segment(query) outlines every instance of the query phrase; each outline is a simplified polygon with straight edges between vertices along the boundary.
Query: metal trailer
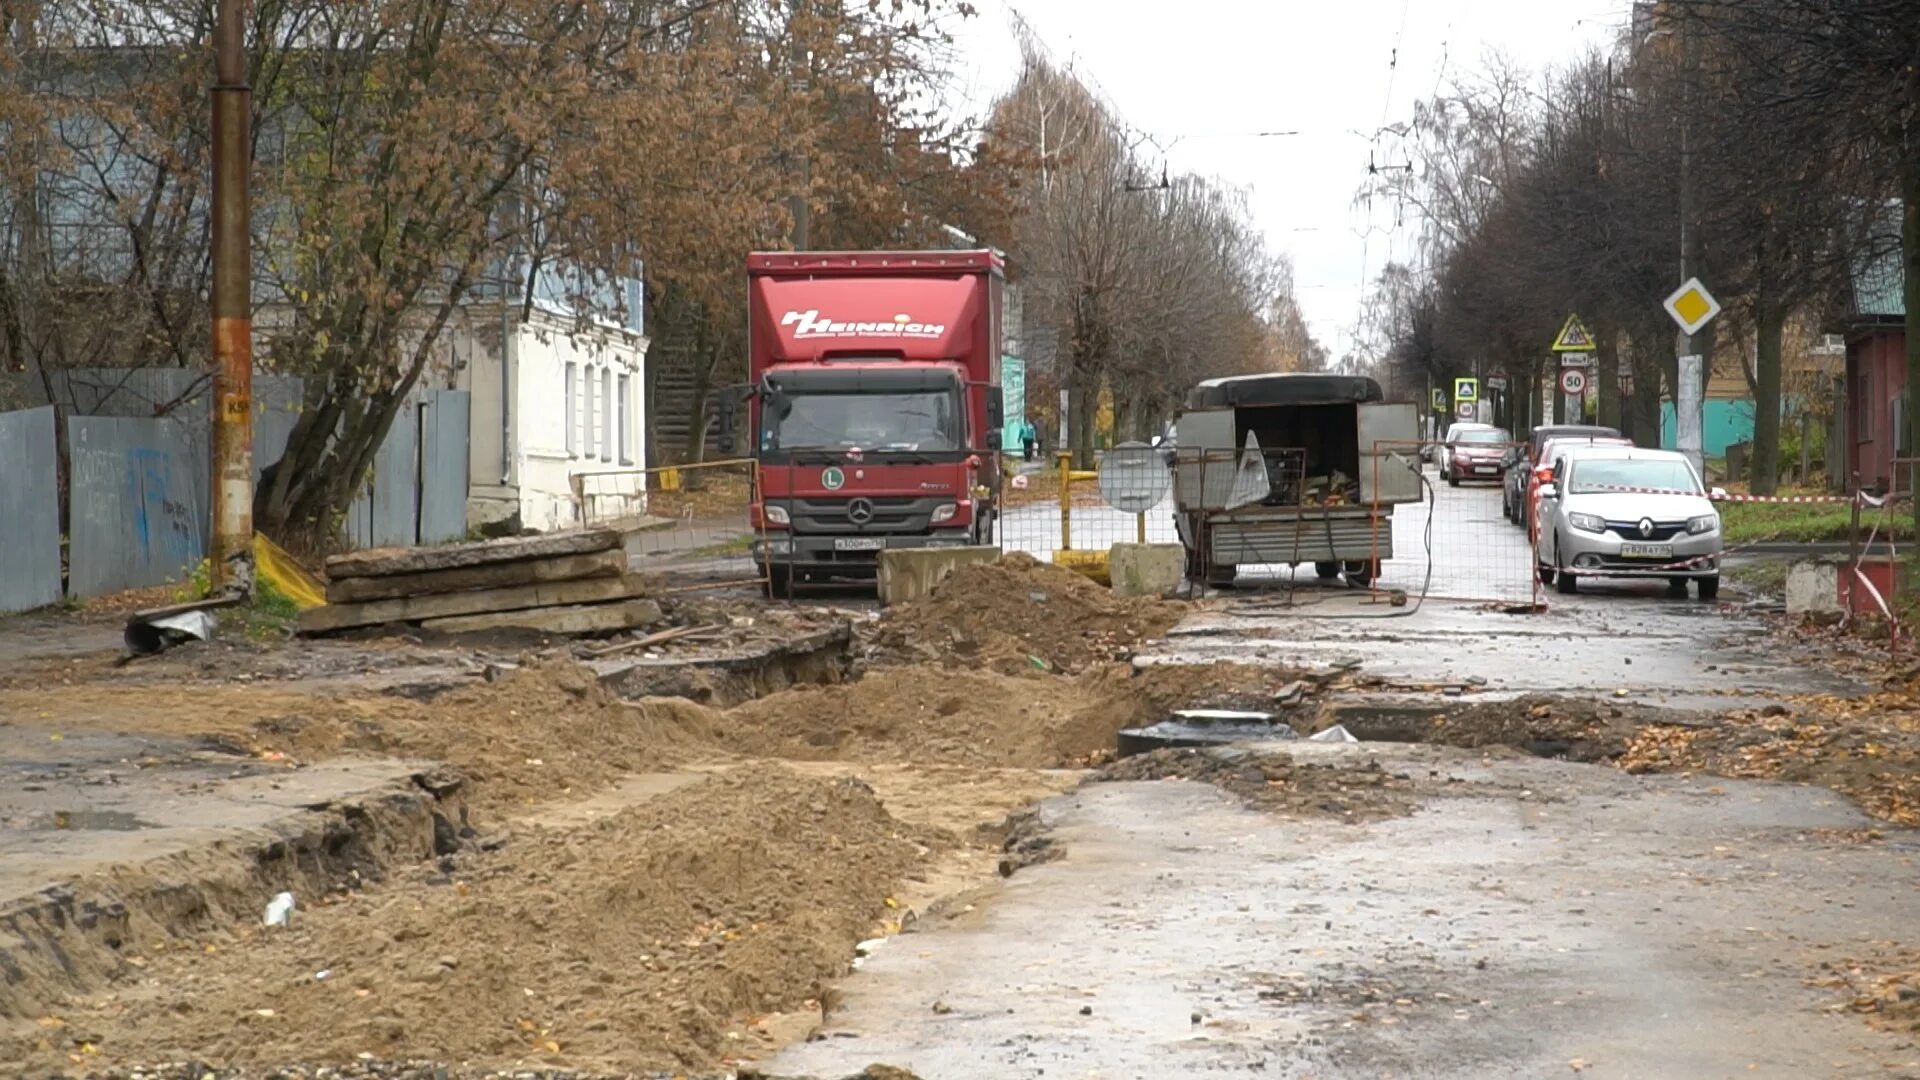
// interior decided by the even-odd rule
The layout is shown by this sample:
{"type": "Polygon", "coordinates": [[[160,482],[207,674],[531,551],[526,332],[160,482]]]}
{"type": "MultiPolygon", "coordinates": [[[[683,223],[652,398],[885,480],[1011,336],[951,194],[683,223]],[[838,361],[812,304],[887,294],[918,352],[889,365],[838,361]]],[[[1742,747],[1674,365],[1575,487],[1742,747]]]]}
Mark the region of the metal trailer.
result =
{"type": "Polygon", "coordinates": [[[1313,566],[1323,579],[1345,573],[1350,583],[1364,587],[1378,575],[1381,562],[1393,556],[1392,514],[1394,505],[1422,501],[1424,486],[1419,460],[1419,407],[1413,403],[1384,403],[1379,385],[1370,378],[1327,374],[1289,373],[1212,379],[1195,386],[1176,420],[1175,483],[1176,520],[1192,579],[1217,587],[1233,583],[1240,566],[1313,566]]]}

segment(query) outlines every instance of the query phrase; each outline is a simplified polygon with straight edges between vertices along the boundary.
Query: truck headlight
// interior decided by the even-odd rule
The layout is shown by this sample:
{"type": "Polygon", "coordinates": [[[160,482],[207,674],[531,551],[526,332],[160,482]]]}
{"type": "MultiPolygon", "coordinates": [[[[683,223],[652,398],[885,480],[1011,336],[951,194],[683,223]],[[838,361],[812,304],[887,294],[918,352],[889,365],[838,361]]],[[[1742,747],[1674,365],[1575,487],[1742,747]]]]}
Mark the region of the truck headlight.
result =
{"type": "Polygon", "coordinates": [[[1607,530],[1604,519],[1596,515],[1581,513],[1569,513],[1568,518],[1569,524],[1575,529],[1585,532],[1596,534],[1604,534],[1607,530]]]}
{"type": "Polygon", "coordinates": [[[958,509],[957,504],[952,502],[938,506],[934,509],[931,516],[931,524],[939,524],[952,520],[956,516],[958,509]]]}
{"type": "Polygon", "coordinates": [[[764,514],[766,522],[773,525],[789,525],[791,521],[789,512],[785,507],[769,504],[765,507],[764,514]]]}
{"type": "Polygon", "coordinates": [[[1717,514],[1710,514],[1690,518],[1687,524],[1687,532],[1691,535],[1701,535],[1716,531],[1719,526],[1719,520],[1717,514]]]}

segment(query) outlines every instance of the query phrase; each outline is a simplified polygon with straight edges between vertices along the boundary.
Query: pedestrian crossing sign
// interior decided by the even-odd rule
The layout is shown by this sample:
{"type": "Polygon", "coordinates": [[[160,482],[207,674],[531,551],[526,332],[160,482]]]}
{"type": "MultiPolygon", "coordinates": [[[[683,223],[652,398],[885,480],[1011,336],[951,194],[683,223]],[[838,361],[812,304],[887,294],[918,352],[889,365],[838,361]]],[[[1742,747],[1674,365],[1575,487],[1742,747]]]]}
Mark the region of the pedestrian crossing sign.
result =
{"type": "Polygon", "coordinates": [[[1474,378],[1456,378],[1454,384],[1454,399],[1456,403],[1470,403],[1478,400],[1478,380],[1474,378]]]}
{"type": "Polygon", "coordinates": [[[1576,315],[1571,313],[1551,348],[1556,353],[1583,353],[1596,351],[1597,347],[1591,335],[1576,315]]]}
{"type": "Polygon", "coordinates": [[[1431,390],[1431,406],[1434,411],[1445,411],[1448,406],[1447,396],[1443,389],[1436,387],[1431,390]]]}

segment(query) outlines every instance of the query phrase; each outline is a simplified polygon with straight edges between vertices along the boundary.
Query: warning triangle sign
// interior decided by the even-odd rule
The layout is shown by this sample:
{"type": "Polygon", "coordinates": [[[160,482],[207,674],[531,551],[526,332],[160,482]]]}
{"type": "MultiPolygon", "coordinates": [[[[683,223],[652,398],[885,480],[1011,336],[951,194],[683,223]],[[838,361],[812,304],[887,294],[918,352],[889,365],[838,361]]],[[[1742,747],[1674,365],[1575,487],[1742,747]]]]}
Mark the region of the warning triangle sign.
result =
{"type": "Polygon", "coordinates": [[[1580,353],[1596,351],[1596,346],[1593,339],[1576,314],[1571,313],[1551,348],[1556,353],[1580,353]]]}

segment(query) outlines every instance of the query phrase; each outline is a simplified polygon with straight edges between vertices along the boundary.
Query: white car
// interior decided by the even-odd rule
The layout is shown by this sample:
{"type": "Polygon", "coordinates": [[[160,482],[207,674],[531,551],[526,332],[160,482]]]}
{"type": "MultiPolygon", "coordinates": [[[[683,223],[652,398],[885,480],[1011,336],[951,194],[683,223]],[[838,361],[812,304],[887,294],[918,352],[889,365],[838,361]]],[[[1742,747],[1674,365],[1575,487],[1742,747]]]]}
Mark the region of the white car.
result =
{"type": "Polygon", "coordinates": [[[1717,597],[1723,541],[1719,516],[1697,472],[1685,456],[1673,451],[1589,445],[1568,447],[1553,459],[1552,479],[1541,486],[1536,560],[1542,582],[1566,594],[1575,593],[1580,576],[1663,578],[1679,593],[1692,581],[1704,601],[1717,597]]]}

